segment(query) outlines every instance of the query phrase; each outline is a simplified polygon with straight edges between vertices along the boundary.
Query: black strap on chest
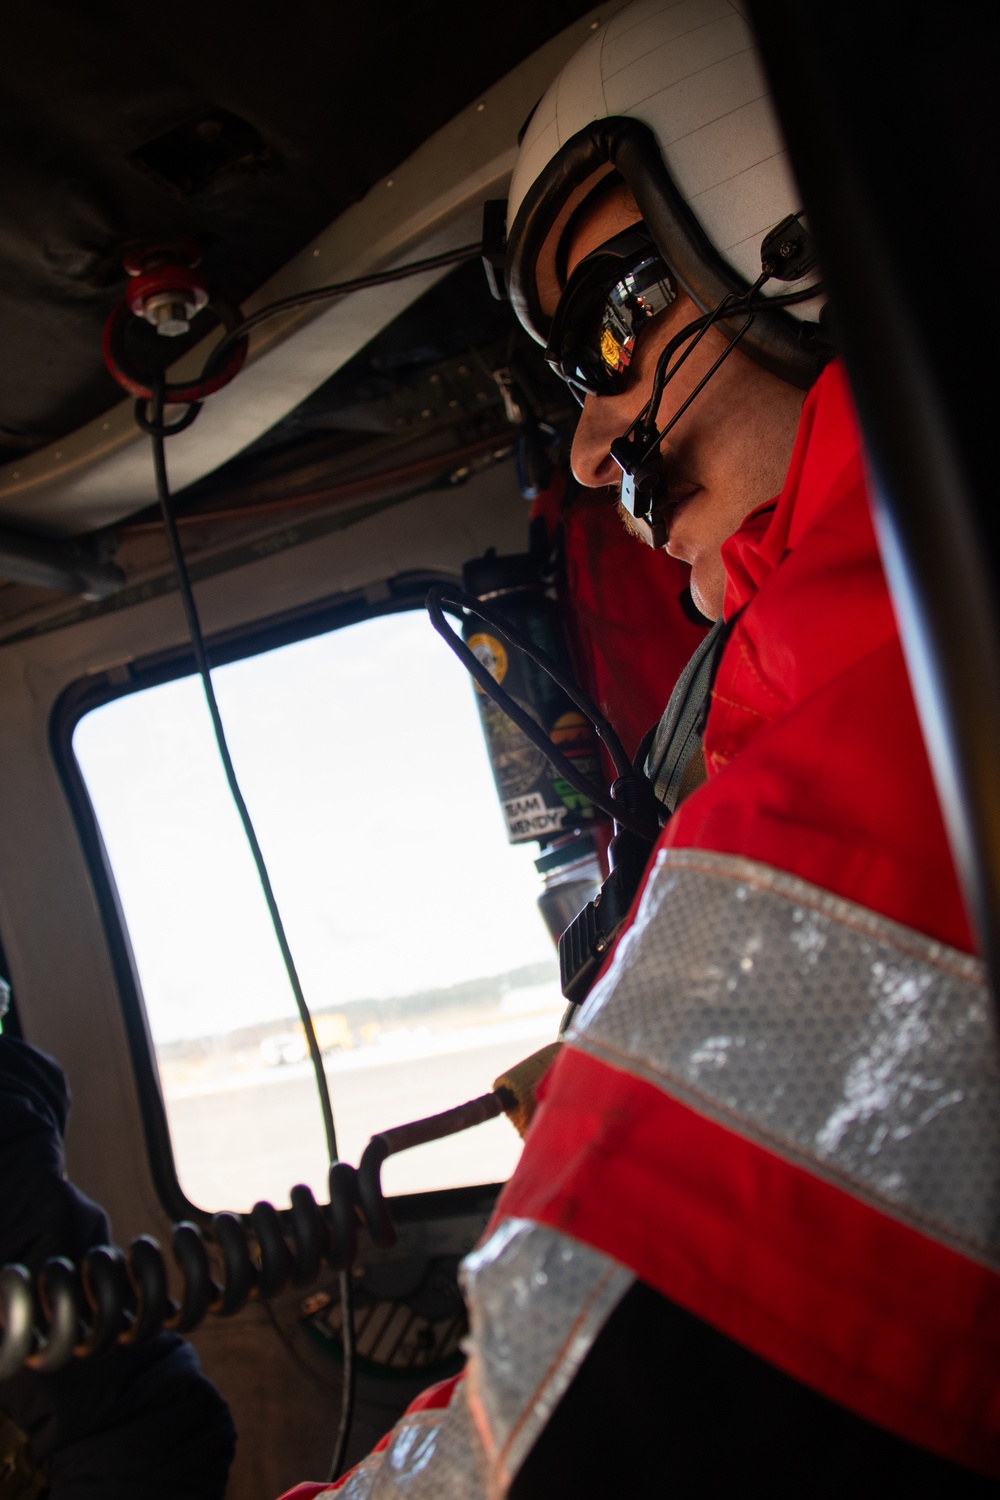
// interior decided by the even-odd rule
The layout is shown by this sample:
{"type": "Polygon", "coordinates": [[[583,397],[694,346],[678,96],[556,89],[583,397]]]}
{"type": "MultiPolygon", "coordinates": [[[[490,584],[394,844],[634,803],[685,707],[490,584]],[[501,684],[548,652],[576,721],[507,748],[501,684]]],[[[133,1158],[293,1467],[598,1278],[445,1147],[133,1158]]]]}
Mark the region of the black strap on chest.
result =
{"type": "Polygon", "coordinates": [[[681,673],[653,736],[645,761],[645,773],[653,784],[656,797],[672,813],[692,790],[704,780],[702,742],[712,684],[728,631],[726,622],[720,619],[707,634],[681,673]]]}
{"type": "MultiPolygon", "coordinates": [[[[655,795],[671,814],[706,777],[702,744],[712,685],[733,620],[716,622],[681,673],[659,724],[647,736],[636,755],[636,765],[643,765],[646,778],[652,783],[655,795]]],[[[559,944],[561,988],[570,1004],[559,1029],[563,1031],[592,986],[628,912],[645,870],[650,846],[626,842],[598,897],[584,908],[562,934],[559,944]]]]}

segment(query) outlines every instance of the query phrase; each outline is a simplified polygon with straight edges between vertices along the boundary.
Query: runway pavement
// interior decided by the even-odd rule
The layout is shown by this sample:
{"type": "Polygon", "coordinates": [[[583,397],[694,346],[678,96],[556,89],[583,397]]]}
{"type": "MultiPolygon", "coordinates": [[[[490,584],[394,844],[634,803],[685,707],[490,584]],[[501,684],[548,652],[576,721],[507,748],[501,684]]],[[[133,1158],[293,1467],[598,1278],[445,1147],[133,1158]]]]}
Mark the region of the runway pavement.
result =
{"type": "MultiPolygon", "coordinates": [[[[181,1182],[189,1199],[201,1208],[245,1210],[261,1197],[285,1205],[291,1185],[304,1181],[325,1202],[326,1154],[314,1080],[309,1065],[264,1070],[246,1085],[168,1099],[168,1115],[181,1182]]],[[[346,1054],[328,1067],[341,1158],[356,1164],[372,1133],[442,1110],[488,1091],[498,1073],[555,1037],[558,1012],[501,1028],[482,1028],[486,1034],[478,1039],[470,1028],[471,1046],[441,1054],[397,1057],[373,1047],[369,1066],[363,1053],[346,1054]]],[[[462,1134],[391,1158],[383,1167],[382,1183],[389,1194],[506,1180],[520,1152],[520,1139],[503,1117],[462,1134]]],[[[461,1046],[460,1038],[448,1038],[450,1049],[461,1046]]],[[[426,1041],[413,1050],[427,1052],[426,1041]]]]}

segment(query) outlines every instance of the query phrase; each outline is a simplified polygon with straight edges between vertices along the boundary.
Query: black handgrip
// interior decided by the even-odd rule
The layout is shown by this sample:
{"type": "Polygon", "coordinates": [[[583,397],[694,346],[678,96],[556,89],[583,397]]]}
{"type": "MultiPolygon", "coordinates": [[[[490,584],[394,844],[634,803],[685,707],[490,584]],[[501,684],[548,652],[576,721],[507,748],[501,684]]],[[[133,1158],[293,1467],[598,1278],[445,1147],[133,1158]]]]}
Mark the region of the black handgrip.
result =
{"type": "Polygon", "coordinates": [[[386,1133],[373,1137],[363,1153],[357,1176],[357,1188],[360,1206],[374,1244],[380,1248],[391,1248],[396,1242],[398,1236],[382,1192],[380,1176],[382,1165],[393,1149],[386,1138],[386,1133]]]}

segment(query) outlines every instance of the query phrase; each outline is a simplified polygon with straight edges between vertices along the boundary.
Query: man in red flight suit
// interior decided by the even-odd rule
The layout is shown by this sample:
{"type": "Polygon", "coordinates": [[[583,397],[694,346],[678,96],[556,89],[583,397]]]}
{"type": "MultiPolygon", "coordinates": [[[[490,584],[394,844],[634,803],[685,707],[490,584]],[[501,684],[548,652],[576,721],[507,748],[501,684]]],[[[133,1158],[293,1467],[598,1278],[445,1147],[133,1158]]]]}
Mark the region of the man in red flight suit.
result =
{"type": "Polygon", "coordinates": [[[859,440],[844,375],[832,364],[803,399],[789,331],[775,310],[684,407],[728,338],[712,326],[657,394],[658,357],[708,308],[711,276],[725,277],[683,217],[690,210],[730,264],[789,208],[759,207],[775,152],[739,158],[760,100],[739,17],[722,6],[637,0],[591,41],[542,102],[522,147],[528,191],[515,173],[508,279],[519,313],[585,399],[573,464],[583,482],[607,483],[612,443],[652,404],[662,482],[622,490],[634,521],[689,564],[699,606],[727,621],[703,742],[708,780],[670,817],[613,960],[583,1006],[547,1079],[521,1161],[464,1273],[472,1328],[465,1378],[431,1393],[334,1492],[344,1497],[647,1494],[715,1495],[755,1486],[780,1495],[880,1494],[911,1487],[952,1496],[995,1493],[1000,1470],[1000,1072],[991,1004],[964,913],[921,739],[870,519],[859,440]],[[635,118],[648,123],[672,181],[658,183],[635,118]],[[656,78],[669,98],[663,115],[642,114],[618,86],[647,101],[656,78]],[[735,129],[711,173],[704,160],[728,120],[735,129]],[[640,212],[659,259],[628,237],[640,212]],[[751,217],[727,226],[718,199],[726,194],[751,217]],[[566,109],[571,83],[585,100],[582,121],[566,109]],[[610,277],[594,253],[622,258],[610,277]],[[706,274],[685,259],[694,244],[706,274]]]}

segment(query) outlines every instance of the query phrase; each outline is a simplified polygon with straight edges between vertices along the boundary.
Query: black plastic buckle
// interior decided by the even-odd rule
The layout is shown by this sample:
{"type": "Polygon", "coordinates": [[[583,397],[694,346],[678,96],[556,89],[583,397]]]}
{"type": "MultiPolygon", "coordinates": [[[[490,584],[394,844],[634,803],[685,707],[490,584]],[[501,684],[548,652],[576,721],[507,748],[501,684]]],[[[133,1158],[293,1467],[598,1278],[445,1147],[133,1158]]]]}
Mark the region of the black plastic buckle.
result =
{"type": "MultiPolygon", "coordinates": [[[[574,1006],[581,1004],[593,986],[606,955],[619,933],[643,878],[655,842],[621,828],[611,841],[609,852],[612,868],[597,897],[584,908],[564,931],[559,941],[560,979],[563,995],[574,1006]]],[[[612,797],[634,812],[647,814],[655,826],[657,805],[651,782],[637,774],[628,778],[619,778],[612,789],[612,797]]]]}

